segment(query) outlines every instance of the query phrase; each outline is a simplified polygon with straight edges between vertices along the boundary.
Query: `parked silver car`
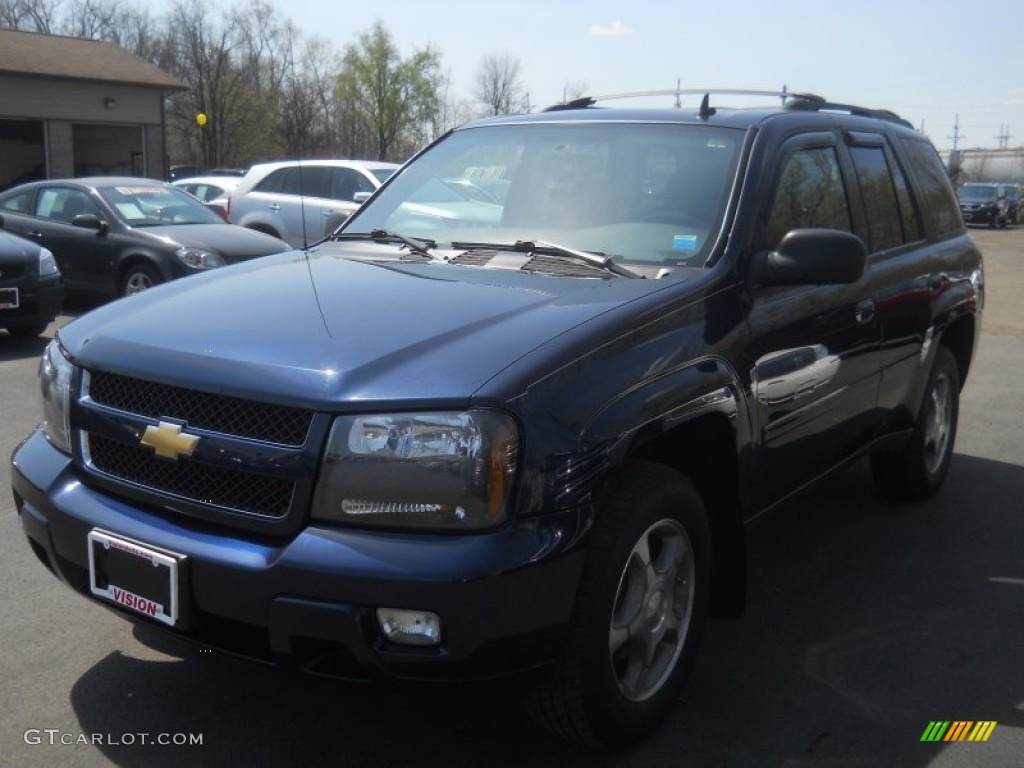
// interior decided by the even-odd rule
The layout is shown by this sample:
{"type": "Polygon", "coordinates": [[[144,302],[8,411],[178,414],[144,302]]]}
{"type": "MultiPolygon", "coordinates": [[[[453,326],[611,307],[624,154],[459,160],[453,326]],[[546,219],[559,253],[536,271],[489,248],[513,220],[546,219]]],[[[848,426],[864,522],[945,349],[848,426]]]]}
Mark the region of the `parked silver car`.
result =
{"type": "Polygon", "coordinates": [[[186,178],[174,181],[172,185],[184,190],[198,199],[208,208],[212,210],[226,220],[228,196],[238,187],[242,180],[241,176],[225,176],[211,175],[186,178]]]}
{"type": "Polygon", "coordinates": [[[294,160],[254,165],[228,200],[228,221],[276,236],[297,248],[316,241],[333,231],[398,168],[399,164],[371,161],[319,159],[315,160],[294,160]]]}

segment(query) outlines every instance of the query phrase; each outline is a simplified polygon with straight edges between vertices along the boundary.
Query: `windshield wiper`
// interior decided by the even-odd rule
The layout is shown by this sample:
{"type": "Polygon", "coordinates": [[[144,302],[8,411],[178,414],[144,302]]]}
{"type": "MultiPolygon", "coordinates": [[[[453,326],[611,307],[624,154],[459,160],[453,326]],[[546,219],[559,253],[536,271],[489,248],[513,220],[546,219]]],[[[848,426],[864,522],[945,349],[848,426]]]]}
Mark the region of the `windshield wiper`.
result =
{"type": "Polygon", "coordinates": [[[579,250],[542,240],[518,241],[513,245],[513,250],[521,252],[531,253],[541,250],[548,250],[560,255],[573,257],[586,263],[623,277],[643,279],[643,276],[632,271],[614,262],[611,256],[601,253],[597,253],[579,250]]]}
{"type": "Polygon", "coordinates": [[[330,239],[339,240],[345,239],[396,240],[405,245],[411,254],[431,258],[429,250],[436,247],[436,242],[429,240],[419,240],[383,229],[375,229],[367,233],[343,233],[331,236],[330,239]]]}

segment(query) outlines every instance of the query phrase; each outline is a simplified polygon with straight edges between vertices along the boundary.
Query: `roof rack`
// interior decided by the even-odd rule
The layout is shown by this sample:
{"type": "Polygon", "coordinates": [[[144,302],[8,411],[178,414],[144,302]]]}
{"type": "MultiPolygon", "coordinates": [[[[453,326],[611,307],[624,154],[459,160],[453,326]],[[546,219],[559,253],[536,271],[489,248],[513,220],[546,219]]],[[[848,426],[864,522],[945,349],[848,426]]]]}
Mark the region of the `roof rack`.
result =
{"type": "Polygon", "coordinates": [[[703,97],[698,116],[707,117],[715,113],[715,109],[709,105],[710,94],[780,98],[786,110],[833,111],[858,116],[871,117],[897,123],[913,129],[913,125],[892,111],[866,108],[853,105],[830,102],[816,94],[789,91],[784,85],[782,91],[707,88],[699,89],[674,89],[634,92],[581,97],[565,103],[548,107],[545,112],[585,108],[593,106],[600,101],[641,97],[699,95],[703,97]]]}
{"type": "Polygon", "coordinates": [[[698,95],[707,97],[712,94],[721,95],[734,95],[779,98],[785,103],[788,99],[797,99],[811,103],[816,102],[826,102],[823,97],[808,93],[789,92],[784,86],[781,91],[741,89],[711,88],[672,89],[648,91],[642,91],[581,97],[563,104],[554,105],[544,110],[546,112],[589,107],[600,101],[659,96],[673,96],[698,95]]]}
{"type": "Polygon", "coordinates": [[[797,99],[785,104],[785,108],[791,110],[830,111],[839,112],[857,116],[871,117],[897,123],[906,127],[913,129],[913,125],[908,121],[902,118],[896,113],[889,110],[872,109],[858,106],[824,101],[805,101],[797,99]]]}

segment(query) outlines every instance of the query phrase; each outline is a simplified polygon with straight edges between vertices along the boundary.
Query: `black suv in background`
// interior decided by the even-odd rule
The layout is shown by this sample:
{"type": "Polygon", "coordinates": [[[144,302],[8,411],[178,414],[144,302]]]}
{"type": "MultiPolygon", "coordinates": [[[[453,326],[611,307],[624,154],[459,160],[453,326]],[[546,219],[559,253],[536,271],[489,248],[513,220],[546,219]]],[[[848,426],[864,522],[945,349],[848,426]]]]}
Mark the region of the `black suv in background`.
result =
{"type": "Polygon", "coordinates": [[[676,705],[707,616],[738,616],[745,600],[744,522],[854,459],[867,456],[882,494],[918,501],[939,491],[952,462],[960,392],[973,361],[984,299],[982,258],[966,231],[940,158],[930,143],[894,114],[789,94],[784,107],[731,109],[705,95],[699,109],[614,110],[583,100],[540,114],[496,117],[451,130],[398,171],[332,236],[316,246],[207,272],[93,311],[62,328],[41,362],[44,420],[13,455],[12,481],[20,522],[37,557],[70,587],[128,617],[213,647],[343,678],[422,681],[484,679],[515,674],[535,718],[555,732],[588,745],[613,748],[645,735],[676,705]]]}
{"type": "Polygon", "coordinates": [[[1021,217],[1022,189],[1020,184],[1016,183],[1000,183],[998,185],[1005,195],[1007,207],[1007,222],[1016,225],[1021,223],[1021,217]]]}
{"type": "Polygon", "coordinates": [[[1007,194],[1002,185],[991,183],[965,183],[957,192],[957,196],[961,213],[965,222],[969,224],[986,224],[991,227],[1006,227],[1009,220],[1007,194]]]}

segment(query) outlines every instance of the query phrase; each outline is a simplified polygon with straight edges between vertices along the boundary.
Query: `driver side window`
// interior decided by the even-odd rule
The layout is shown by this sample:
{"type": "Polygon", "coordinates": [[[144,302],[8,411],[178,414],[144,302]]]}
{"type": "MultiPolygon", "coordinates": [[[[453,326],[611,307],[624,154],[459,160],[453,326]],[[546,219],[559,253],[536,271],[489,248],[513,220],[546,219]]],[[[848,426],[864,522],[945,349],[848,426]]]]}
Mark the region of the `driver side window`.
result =
{"type": "Polygon", "coordinates": [[[814,147],[796,151],[786,160],[779,177],[768,219],[768,245],[774,249],[786,233],[793,229],[808,228],[823,228],[852,231],[849,206],[835,147],[814,147]]]}

